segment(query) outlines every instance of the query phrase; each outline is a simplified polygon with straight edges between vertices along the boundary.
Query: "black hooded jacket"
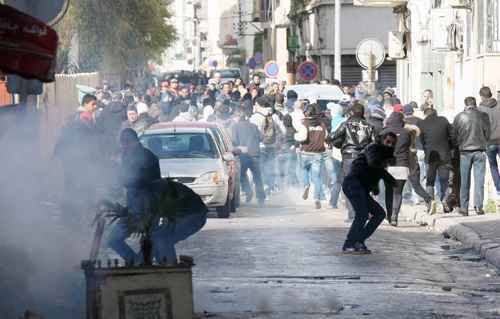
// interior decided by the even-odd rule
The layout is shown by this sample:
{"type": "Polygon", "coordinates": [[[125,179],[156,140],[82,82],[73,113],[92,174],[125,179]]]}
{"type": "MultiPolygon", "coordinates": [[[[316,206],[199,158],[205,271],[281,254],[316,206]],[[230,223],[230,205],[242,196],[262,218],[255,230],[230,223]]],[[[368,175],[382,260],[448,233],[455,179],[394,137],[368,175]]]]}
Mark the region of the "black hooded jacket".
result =
{"type": "Polygon", "coordinates": [[[378,183],[382,178],[387,186],[392,186],[395,184],[395,180],[385,169],[386,164],[393,158],[393,148],[383,145],[384,144],[373,143],[366,147],[366,148],[352,163],[351,169],[346,178],[357,178],[368,193],[378,189],[378,183]]]}
{"type": "Polygon", "coordinates": [[[387,120],[386,123],[386,127],[382,130],[381,135],[391,132],[397,135],[397,142],[395,147],[394,152],[395,161],[390,166],[401,166],[410,167],[410,150],[412,142],[410,136],[409,131],[404,127],[405,123],[403,114],[398,112],[393,112],[387,120]]]}

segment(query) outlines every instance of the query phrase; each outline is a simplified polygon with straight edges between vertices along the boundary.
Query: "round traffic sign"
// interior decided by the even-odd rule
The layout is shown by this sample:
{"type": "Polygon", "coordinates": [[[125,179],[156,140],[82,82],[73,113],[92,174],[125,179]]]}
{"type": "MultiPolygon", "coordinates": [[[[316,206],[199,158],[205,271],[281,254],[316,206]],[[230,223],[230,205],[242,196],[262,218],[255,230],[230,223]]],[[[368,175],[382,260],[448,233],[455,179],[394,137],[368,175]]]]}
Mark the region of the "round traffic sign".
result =
{"type": "Polygon", "coordinates": [[[69,6],[69,0],[40,0],[36,1],[30,0],[6,0],[5,4],[32,16],[45,23],[52,26],[56,24],[61,20],[68,10],[69,6]]]}
{"type": "Polygon", "coordinates": [[[385,59],[385,49],[383,43],[376,39],[369,38],[361,41],[358,45],[356,52],[356,57],[359,65],[366,69],[370,69],[371,68],[376,69],[382,65],[385,59]]]}
{"type": "Polygon", "coordinates": [[[275,78],[278,76],[279,72],[279,65],[274,61],[270,61],[266,63],[264,68],[264,72],[267,78],[275,78]]]}
{"type": "Polygon", "coordinates": [[[298,72],[302,80],[309,81],[316,79],[316,78],[318,74],[318,65],[313,62],[309,61],[305,61],[298,66],[298,72]]]}

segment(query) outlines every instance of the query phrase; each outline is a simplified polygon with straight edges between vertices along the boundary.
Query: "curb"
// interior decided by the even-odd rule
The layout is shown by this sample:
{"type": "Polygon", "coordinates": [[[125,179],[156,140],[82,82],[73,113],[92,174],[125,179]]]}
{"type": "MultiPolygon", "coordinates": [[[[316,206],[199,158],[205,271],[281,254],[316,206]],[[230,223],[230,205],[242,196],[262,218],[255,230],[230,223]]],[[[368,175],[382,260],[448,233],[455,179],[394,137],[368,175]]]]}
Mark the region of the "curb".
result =
{"type": "Polygon", "coordinates": [[[469,217],[463,217],[457,214],[437,215],[430,215],[420,212],[414,214],[413,222],[421,225],[425,225],[429,227],[434,231],[458,240],[467,248],[472,248],[478,252],[483,259],[500,269],[500,244],[487,239],[481,239],[480,234],[473,230],[473,229],[462,224],[469,217]]]}

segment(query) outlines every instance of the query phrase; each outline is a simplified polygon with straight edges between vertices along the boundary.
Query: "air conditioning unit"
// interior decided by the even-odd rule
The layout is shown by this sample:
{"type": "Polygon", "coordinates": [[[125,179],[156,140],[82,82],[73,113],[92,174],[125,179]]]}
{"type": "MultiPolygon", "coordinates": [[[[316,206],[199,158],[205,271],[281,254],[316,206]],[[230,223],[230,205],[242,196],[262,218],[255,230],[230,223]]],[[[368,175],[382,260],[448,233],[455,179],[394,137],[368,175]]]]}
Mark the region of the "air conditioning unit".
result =
{"type": "Polygon", "coordinates": [[[406,34],[405,32],[395,31],[391,31],[388,35],[388,55],[391,60],[402,59],[406,57],[405,46],[406,48],[406,34]]]}
{"type": "Polygon", "coordinates": [[[457,9],[471,9],[471,1],[469,0],[448,0],[448,3],[450,7],[457,9]]]}
{"type": "Polygon", "coordinates": [[[444,52],[453,50],[452,43],[450,43],[449,31],[450,27],[454,22],[454,10],[449,8],[447,9],[435,9],[431,10],[431,47],[433,51],[442,51],[444,52]]]}

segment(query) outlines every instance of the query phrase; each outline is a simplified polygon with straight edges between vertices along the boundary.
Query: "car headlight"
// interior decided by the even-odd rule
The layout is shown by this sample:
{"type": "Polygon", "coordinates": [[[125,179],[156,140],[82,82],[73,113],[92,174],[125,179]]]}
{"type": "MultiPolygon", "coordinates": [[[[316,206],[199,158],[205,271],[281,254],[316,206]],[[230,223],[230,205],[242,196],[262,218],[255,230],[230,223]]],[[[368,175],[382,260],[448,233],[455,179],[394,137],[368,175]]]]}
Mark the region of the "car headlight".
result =
{"type": "Polygon", "coordinates": [[[210,172],[203,174],[198,178],[196,179],[196,183],[199,184],[220,184],[222,181],[220,174],[217,172],[210,172]]]}

